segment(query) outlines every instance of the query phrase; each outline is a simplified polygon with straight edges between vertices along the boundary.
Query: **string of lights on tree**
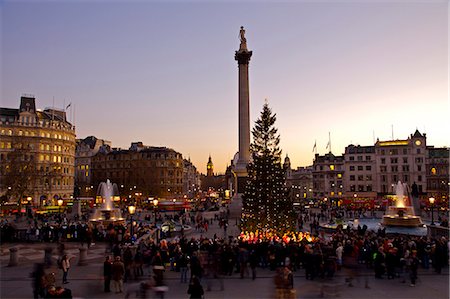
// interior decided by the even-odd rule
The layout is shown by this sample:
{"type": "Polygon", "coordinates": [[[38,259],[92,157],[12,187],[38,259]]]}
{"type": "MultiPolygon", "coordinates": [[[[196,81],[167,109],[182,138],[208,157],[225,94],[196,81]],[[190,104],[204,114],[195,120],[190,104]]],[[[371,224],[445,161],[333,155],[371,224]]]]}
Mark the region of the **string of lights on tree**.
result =
{"type": "Polygon", "coordinates": [[[260,116],[255,123],[255,126],[252,131],[253,138],[253,142],[250,146],[252,161],[247,165],[248,178],[245,190],[243,196],[243,211],[241,225],[241,229],[244,234],[258,232],[263,234],[268,233],[281,237],[288,233],[295,231],[295,214],[293,210],[293,203],[289,196],[289,192],[285,185],[285,171],[282,166],[281,161],[280,137],[277,133],[277,129],[274,125],[276,121],[276,114],[273,114],[266,101],[260,116]]]}

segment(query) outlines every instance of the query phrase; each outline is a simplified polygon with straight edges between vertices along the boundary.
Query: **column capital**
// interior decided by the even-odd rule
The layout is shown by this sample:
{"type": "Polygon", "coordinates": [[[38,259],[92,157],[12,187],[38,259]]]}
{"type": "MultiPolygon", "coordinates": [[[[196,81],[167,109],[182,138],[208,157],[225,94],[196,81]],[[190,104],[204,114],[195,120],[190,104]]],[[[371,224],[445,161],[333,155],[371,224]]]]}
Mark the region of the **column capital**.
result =
{"type": "Polygon", "coordinates": [[[239,65],[244,64],[248,65],[251,57],[252,55],[252,51],[242,50],[240,50],[235,52],[235,60],[239,62],[238,63],[239,65]]]}

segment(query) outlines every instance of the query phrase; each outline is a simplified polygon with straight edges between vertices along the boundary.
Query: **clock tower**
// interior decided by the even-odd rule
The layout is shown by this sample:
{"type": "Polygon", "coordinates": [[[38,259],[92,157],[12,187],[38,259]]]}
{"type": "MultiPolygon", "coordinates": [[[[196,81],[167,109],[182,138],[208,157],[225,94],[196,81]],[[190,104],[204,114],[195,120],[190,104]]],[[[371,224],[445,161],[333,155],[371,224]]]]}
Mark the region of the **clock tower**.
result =
{"type": "Polygon", "coordinates": [[[210,155],[208,160],[207,167],[207,176],[210,177],[214,176],[213,169],[213,164],[211,158],[211,157],[210,155]]]}

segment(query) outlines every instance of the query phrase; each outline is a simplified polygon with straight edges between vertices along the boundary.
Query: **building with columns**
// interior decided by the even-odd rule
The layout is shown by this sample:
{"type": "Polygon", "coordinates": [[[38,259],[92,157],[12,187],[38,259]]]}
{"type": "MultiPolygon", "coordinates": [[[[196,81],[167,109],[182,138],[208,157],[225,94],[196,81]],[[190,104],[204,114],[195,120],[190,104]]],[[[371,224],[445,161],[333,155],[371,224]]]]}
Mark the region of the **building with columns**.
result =
{"type": "Polygon", "coordinates": [[[449,182],[449,149],[427,146],[426,135],[417,130],[406,139],[381,141],[377,140],[373,146],[348,145],[343,156],[335,156],[331,153],[321,156],[316,154],[313,166],[313,195],[316,200],[333,199],[347,205],[371,207],[377,204],[388,204],[389,200],[395,192],[395,185],[400,181],[409,187],[410,193],[414,184],[417,188],[418,196],[421,206],[426,205],[429,197],[436,197],[436,204],[443,206],[448,205],[449,182]]]}
{"type": "Polygon", "coordinates": [[[181,154],[170,148],[162,147],[145,146],[142,142],[133,142],[128,150],[117,148],[113,148],[108,151],[100,151],[92,157],[91,168],[93,187],[97,188],[100,183],[105,182],[108,178],[113,183],[117,184],[121,197],[136,198],[136,201],[141,202],[149,197],[172,198],[183,196],[183,170],[184,162],[181,154]]]}
{"type": "Polygon", "coordinates": [[[0,192],[7,201],[27,203],[27,199],[33,206],[57,205],[57,200],[61,198],[71,198],[74,188],[75,136],[75,127],[66,119],[66,111],[54,108],[36,109],[36,98],[31,95],[23,95],[20,100],[20,105],[18,109],[10,108],[0,108],[0,192]]]}

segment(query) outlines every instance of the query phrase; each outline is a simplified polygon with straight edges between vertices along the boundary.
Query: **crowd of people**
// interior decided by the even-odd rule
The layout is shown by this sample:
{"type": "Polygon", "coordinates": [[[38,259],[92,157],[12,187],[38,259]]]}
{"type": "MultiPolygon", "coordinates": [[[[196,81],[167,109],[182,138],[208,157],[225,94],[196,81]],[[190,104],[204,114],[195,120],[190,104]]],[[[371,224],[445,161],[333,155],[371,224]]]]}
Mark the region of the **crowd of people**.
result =
{"type": "MultiPolygon", "coordinates": [[[[167,290],[164,278],[165,271],[173,271],[179,274],[179,283],[186,286],[186,292],[193,298],[198,298],[204,292],[203,287],[208,291],[214,285],[219,285],[220,289],[224,289],[223,277],[236,275],[241,278],[258,279],[258,269],[266,269],[273,271],[275,290],[278,298],[288,298],[295,296],[294,277],[295,272],[309,280],[333,279],[337,271],[343,271],[347,285],[351,287],[361,272],[367,273],[371,271],[376,279],[396,279],[415,287],[418,277],[418,269],[433,269],[436,274],[440,274],[443,267],[448,267],[449,255],[449,237],[430,238],[426,236],[388,235],[382,230],[374,231],[368,230],[366,226],[345,229],[341,226],[331,232],[325,232],[318,227],[317,222],[340,215],[321,212],[317,213],[305,213],[298,215],[304,224],[311,224],[312,238],[285,239],[263,238],[251,242],[237,238],[222,238],[214,234],[213,238],[177,236],[167,239],[155,239],[154,235],[139,239],[131,237],[126,226],[117,226],[102,228],[79,224],[75,225],[75,231],[82,229],[104,232],[104,240],[110,242],[103,266],[104,282],[104,291],[120,293],[129,289],[123,287],[123,283],[141,282],[137,291],[141,298],[145,298],[150,290],[162,296],[167,290]]],[[[62,288],[57,289],[49,274],[42,275],[36,274],[35,285],[35,297],[52,298],[71,295],[69,290],[62,288]]],[[[191,222],[201,233],[206,232],[205,224],[209,226],[214,223],[226,229],[226,218],[217,217],[207,220],[197,215],[178,215],[178,221],[191,222]]],[[[67,271],[63,269],[63,283],[67,281],[67,271]]],[[[75,233],[78,238],[87,234],[75,233]]],[[[365,286],[370,287],[366,278],[365,286]]],[[[59,254],[65,254],[63,248],[59,254]]]]}

